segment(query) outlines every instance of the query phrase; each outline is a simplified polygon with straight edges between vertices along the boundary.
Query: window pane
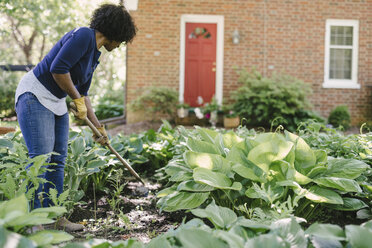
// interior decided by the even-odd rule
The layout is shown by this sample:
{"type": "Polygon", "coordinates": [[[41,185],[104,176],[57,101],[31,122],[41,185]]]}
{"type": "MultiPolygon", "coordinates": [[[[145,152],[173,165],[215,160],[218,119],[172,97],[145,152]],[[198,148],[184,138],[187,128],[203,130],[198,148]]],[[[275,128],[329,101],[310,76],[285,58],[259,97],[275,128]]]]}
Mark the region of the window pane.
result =
{"type": "Polygon", "coordinates": [[[351,79],[352,59],[352,49],[337,49],[331,48],[330,51],[330,72],[329,70],[330,79],[351,79]]]}
{"type": "Polygon", "coordinates": [[[331,29],[331,45],[353,45],[353,27],[349,26],[332,26],[331,29]]]}

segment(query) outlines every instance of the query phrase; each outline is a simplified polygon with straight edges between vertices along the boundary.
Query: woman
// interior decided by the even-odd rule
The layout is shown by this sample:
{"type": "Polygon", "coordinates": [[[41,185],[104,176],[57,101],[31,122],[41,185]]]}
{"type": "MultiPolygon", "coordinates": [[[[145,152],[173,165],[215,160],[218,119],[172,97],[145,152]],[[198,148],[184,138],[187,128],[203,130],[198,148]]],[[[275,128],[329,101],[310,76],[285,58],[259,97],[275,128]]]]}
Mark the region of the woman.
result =
{"type": "Polygon", "coordinates": [[[60,195],[63,191],[64,169],[67,152],[69,121],[65,99],[67,95],[71,97],[77,108],[77,117],[81,119],[88,118],[99,130],[104,138],[95,140],[102,144],[108,143],[107,133],[98,120],[92,108],[88,95],[94,70],[99,63],[98,59],[101,53],[99,49],[103,47],[109,52],[120,46],[121,43],[131,42],[136,34],[136,27],[131,17],[124,7],[120,5],[104,4],[94,11],[91,20],[90,27],[82,27],[74,29],[63,36],[54,46],[41,62],[31,71],[24,76],[17,87],[15,104],[19,124],[31,158],[43,154],[55,152],[50,158],[50,163],[56,164],[48,166],[48,171],[41,176],[49,182],[39,187],[35,195],[32,208],[46,207],[52,205],[48,197],[49,188],[56,188],[60,195]],[[39,197],[40,193],[44,196],[41,204],[39,197]]]}

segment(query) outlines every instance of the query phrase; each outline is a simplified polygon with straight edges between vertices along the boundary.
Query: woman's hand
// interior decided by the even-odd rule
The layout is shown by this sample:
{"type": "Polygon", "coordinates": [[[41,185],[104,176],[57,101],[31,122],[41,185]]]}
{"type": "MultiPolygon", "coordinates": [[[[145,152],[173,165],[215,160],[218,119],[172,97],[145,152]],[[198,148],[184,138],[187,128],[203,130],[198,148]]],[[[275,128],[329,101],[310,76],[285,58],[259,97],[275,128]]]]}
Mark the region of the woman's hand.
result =
{"type": "Polygon", "coordinates": [[[104,146],[104,145],[108,144],[109,141],[107,133],[103,125],[102,125],[96,129],[100,132],[101,136],[99,138],[98,136],[94,134],[93,137],[94,141],[98,143],[99,143],[104,146]]]}
{"type": "Polygon", "coordinates": [[[82,120],[86,119],[87,117],[87,108],[85,102],[85,98],[83,95],[82,97],[75,99],[73,99],[74,104],[75,103],[77,114],[76,112],[76,117],[82,120]]]}

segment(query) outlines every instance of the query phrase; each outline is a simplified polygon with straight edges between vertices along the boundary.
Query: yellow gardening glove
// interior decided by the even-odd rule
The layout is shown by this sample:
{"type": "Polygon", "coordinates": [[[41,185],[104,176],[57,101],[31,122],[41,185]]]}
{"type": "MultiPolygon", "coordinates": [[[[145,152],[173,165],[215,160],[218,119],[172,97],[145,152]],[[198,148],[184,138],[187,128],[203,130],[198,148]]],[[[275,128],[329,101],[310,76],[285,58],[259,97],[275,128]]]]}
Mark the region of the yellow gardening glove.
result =
{"type": "Polygon", "coordinates": [[[100,145],[104,145],[108,144],[109,141],[107,133],[103,125],[100,125],[102,126],[96,129],[100,132],[101,136],[101,137],[96,136],[98,135],[93,134],[93,138],[95,142],[102,144],[100,145]]]}
{"type": "Polygon", "coordinates": [[[83,95],[82,97],[75,99],[73,99],[74,104],[75,103],[77,114],[76,112],[76,117],[82,120],[86,119],[87,117],[87,109],[85,103],[85,98],[83,95]]]}

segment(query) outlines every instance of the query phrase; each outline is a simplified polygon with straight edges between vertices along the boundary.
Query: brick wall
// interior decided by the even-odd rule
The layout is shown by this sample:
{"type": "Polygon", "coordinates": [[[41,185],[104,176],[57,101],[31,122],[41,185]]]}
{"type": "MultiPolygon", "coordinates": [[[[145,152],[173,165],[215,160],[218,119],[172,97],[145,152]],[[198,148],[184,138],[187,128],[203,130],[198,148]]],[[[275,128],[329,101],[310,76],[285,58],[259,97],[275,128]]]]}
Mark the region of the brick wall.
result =
{"type": "MultiPolygon", "coordinates": [[[[128,47],[127,88],[127,103],[131,102],[147,87],[155,85],[166,86],[178,90],[179,84],[180,28],[181,15],[186,14],[213,15],[223,15],[225,19],[224,50],[223,94],[226,99],[230,92],[238,87],[236,68],[244,68],[249,69],[254,67],[264,75],[268,76],[274,72],[285,72],[298,78],[312,85],[313,93],[310,99],[316,111],[326,118],[335,106],[342,104],[348,105],[352,115],[353,123],[357,124],[365,119],[371,111],[372,67],[372,0],[235,0],[215,0],[211,1],[201,0],[139,0],[138,10],[132,12],[139,30],[136,38],[128,47]],[[359,67],[358,76],[361,89],[328,89],[322,88],[324,73],[324,51],[325,27],[326,19],[348,19],[359,20],[359,67]],[[240,30],[241,42],[237,45],[232,44],[231,37],[235,29],[240,30]]],[[[128,111],[127,120],[131,122],[138,120],[135,113],[128,111]]]]}

